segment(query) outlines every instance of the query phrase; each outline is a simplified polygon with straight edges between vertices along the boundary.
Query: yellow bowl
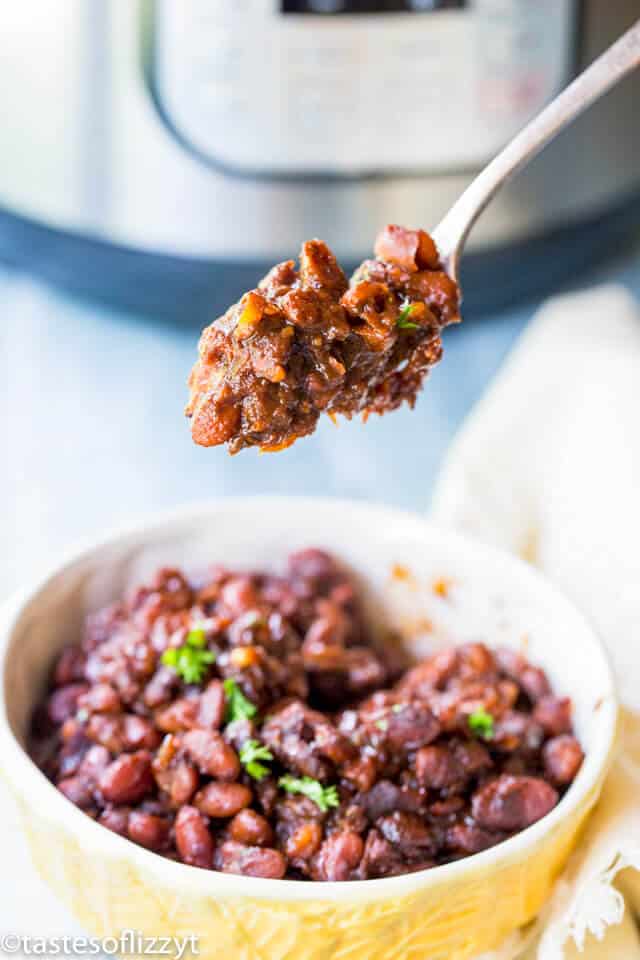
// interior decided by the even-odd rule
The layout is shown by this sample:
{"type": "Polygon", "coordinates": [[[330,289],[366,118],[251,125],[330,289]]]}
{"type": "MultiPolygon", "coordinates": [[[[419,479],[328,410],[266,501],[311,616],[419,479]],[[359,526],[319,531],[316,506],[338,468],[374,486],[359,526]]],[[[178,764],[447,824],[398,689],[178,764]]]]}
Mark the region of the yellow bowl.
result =
{"type": "Polygon", "coordinates": [[[9,606],[0,622],[0,765],[19,803],[36,867],[90,933],[107,937],[129,928],[150,936],[197,936],[201,956],[261,960],[466,960],[498,946],[506,936],[533,919],[545,902],[601,789],[615,737],[617,706],[610,664],[589,623],[550,585],[521,561],[434,527],[422,518],[380,506],[314,498],[242,498],[217,502],[164,517],[77,553],[9,606]],[[196,869],[161,858],[102,828],[68,802],[35,767],[24,750],[29,714],[42,690],[53,654],[77,635],[86,612],[114,599],[163,563],[196,569],[214,561],[242,567],[279,569],[290,550],[313,545],[329,548],[346,561],[361,576],[373,610],[381,608],[417,652],[471,639],[520,648],[546,669],[556,689],[573,697],[576,728],[587,755],[579,776],[556,808],[538,823],[492,849],[457,862],[403,876],[351,883],[315,883],[256,879],[196,869]]]}

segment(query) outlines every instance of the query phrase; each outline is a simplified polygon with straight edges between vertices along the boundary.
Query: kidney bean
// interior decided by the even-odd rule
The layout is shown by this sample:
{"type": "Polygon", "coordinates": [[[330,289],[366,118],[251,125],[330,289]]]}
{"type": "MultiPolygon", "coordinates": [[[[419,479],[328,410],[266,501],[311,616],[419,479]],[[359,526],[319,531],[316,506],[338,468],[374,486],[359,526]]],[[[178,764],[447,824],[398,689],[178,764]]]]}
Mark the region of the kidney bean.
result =
{"type": "Polygon", "coordinates": [[[360,695],[384,683],[387,677],[387,670],[380,658],[375,652],[362,647],[350,647],[345,652],[344,664],[343,668],[346,672],[347,689],[354,695],[360,695]]]}
{"type": "Polygon", "coordinates": [[[536,704],[533,713],[533,718],[543,729],[547,735],[552,737],[570,733],[572,726],[572,706],[569,698],[559,698],[552,695],[542,697],[536,704]]]}
{"type": "Polygon", "coordinates": [[[493,654],[484,644],[476,643],[468,643],[458,647],[459,665],[459,672],[461,677],[465,679],[474,678],[486,678],[490,677],[494,674],[496,667],[496,662],[493,654]]]}
{"type": "Polygon", "coordinates": [[[190,802],[199,785],[199,775],[194,766],[185,761],[177,764],[172,771],[172,775],[169,793],[171,805],[175,808],[179,807],[190,802]]]}
{"type": "Polygon", "coordinates": [[[164,848],[168,841],[170,828],[169,821],[163,817],[140,811],[132,810],[128,819],[128,837],[134,842],[150,850],[158,851],[164,848]]]}
{"type": "Polygon", "coordinates": [[[507,753],[522,750],[533,752],[539,750],[544,739],[544,730],[536,721],[531,714],[520,711],[510,710],[495,723],[491,744],[493,748],[507,753]]]}
{"type": "Polygon", "coordinates": [[[447,745],[431,745],[422,748],[416,753],[415,762],[416,777],[420,785],[427,788],[439,790],[459,784],[464,780],[464,774],[456,758],[447,745]]]}
{"type": "Polygon", "coordinates": [[[80,764],[79,771],[82,775],[88,778],[91,782],[96,783],[111,761],[111,756],[109,752],[105,747],[99,745],[95,745],[90,747],[84,755],[80,764]]]}
{"type": "Polygon", "coordinates": [[[441,800],[437,800],[429,805],[428,810],[430,816],[438,818],[449,818],[453,815],[462,811],[465,806],[465,799],[461,796],[454,795],[441,800]]]}
{"type": "Polygon", "coordinates": [[[549,682],[545,672],[541,669],[530,665],[524,656],[518,652],[508,648],[499,648],[496,652],[496,659],[499,666],[505,673],[519,684],[526,695],[534,703],[542,697],[551,693],[549,682]]]}
{"type": "Polygon", "coordinates": [[[418,791],[405,786],[400,786],[388,780],[380,780],[368,792],[361,795],[359,799],[369,819],[373,821],[386,814],[399,810],[410,812],[416,812],[420,810],[423,804],[423,799],[418,791]]]}
{"type": "Polygon", "coordinates": [[[240,762],[234,749],[216,732],[200,729],[195,729],[185,733],[182,739],[184,748],[191,757],[202,773],[207,774],[217,779],[225,781],[231,781],[237,778],[240,772],[240,762]]]}
{"type": "Polygon", "coordinates": [[[435,835],[417,814],[400,811],[396,811],[377,820],[376,825],[382,835],[406,857],[413,858],[418,853],[434,854],[437,850],[437,843],[435,835]]]}
{"type": "Polygon", "coordinates": [[[153,762],[153,769],[155,773],[166,770],[173,762],[176,758],[180,750],[181,744],[180,738],[172,734],[167,734],[163,739],[155,755],[153,762]]]}
{"type": "Polygon", "coordinates": [[[153,750],[158,747],[162,739],[161,735],[148,720],[134,714],[125,714],[123,718],[123,738],[125,749],[134,750],[145,748],[149,750],[153,750]]]}
{"type": "Polygon", "coordinates": [[[333,764],[342,764],[356,755],[353,747],[325,715],[308,707],[297,699],[268,716],[262,728],[262,740],[283,764],[302,774],[316,779],[327,780],[333,773],[333,764]]]}
{"type": "Polygon", "coordinates": [[[179,570],[168,568],[164,568],[158,571],[151,586],[139,589],[133,599],[132,604],[133,609],[142,613],[141,620],[143,625],[147,625],[163,613],[177,612],[190,607],[193,600],[193,593],[185,578],[179,570]]]}
{"type": "Polygon", "coordinates": [[[139,697],[143,689],[143,684],[134,678],[132,671],[127,667],[118,671],[111,677],[111,681],[117,689],[122,700],[126,706],[132,706],[139,697]]]}
{"type": "Polygon", "coordinates": [[[407,284],[407,291],[409,296],[418,300],[429,299],[433,308],[437,307],[449,322],[455,319],[455,309],[452,299],[455,295],[455,284],[451,277],[444,271],[426,270],[412,274],[409,278],[407,284]]]}
{"type": "Polygon", "coordinates": [[[278,850],[262,847],[248,846],[232,841],[225,841],[218,849],[216,853],[216,868],[226,872],[267,879],[279,879],[283,877],[286,871],[286,861],[284,857],[278,850]]]}
{"type": "Polygon", "coordinates": [[[309,860],[318,850],[322,841],[322,830],[319,824],[313,821],[309,821],[298,826],[293,833],[288,838],[286,842],[286,853],[289,858],[293,860],[309,860]]]}
{"type": "Polygon", "coordinates": [[[61,778],[72,776],[77,773],[83,758],[85,754],[92,744],[85,736],[82,728],[76,726],[75,730],[64,742],[58,757],[58,773],[61,778]]]}
{"type": "Polygon", "coordinates": [[[58,789],[74,804],[83,809],[88,809],[94,805],[94,796],[92,786],[88,779],[80,775],[75,776],[60,780],[56,784],[58,789]]]}
{"type": "Polygon", "coordinates": [[[63,650],[56,664],[53,677],[54,684],[57,688],[67,686],[76,681],[82,681],[84,677],[85,656],[82,650],[75,646],[69,646],[63,650]]]}
{"type": "Polygon", "coordinates": [[[266,816],[273,816],[280,798],[276,780],[271,777],[265,777],[262,781],[256,782],[253,788],[260,808],[266,816]]]}
{"type": "Polygon", "coordinates": [[[149,753],[145,751],[140,751],[136,753],[121,755],[109,765],[100,778],[99,785],[102,794],[107,801],[116,804],[126,804],[135,803],[152,791],[154,783],[151,767],[151,758],[149,753]]]}
{"type": "Polygon", "coordinates": [[[452,748],[457,761],[462,771],[469,776],[476,776],[492,767],[493,762],[490,753],[486,746],[477,741],[457,741],[452,744],[452,748]]]}
{"type": "Polygon", "coordinates": [[[347,651],[341,642],[334,643],[325,638],[320,638],[316,635],[321,631],[330,635],[331,631],[327,624],[326,618],[320,618],[312,623],[302,648],[303,663],[306,670],[312,672],[332,671],[337,672],[344,672],[346,668],[346,661],[347,651]]]}
{"type": "Polygon", "coordinates": [[[508,679],[499,679],[495,685],[496,696],[497,700],[497,712],[501,714],[514,708],[521,694],[520,688],[515,681],[508,679]]]}
{"type": "Polygon", "coordinates": [[[440,725],[436,717],[425,703],[414,703],[396,704],[385,717],[387,727],[384,735],[385,739],[392,748],[404,752],[413,751],[429,743],[437,737],[440,732],[440,725]]]}
{"type": "Polygon", "coordinates": [[[199,700],[198,712],[196,721],[198,726],[210,729],[218,729],[223,725],[225,710],[225,696],[223,684],[220,680],[214,679],[209,682],[205,690],[199,700]]]}
{"type": "Polygon", "coordinates": [[[363,855],[359,867],[359,871],[364,879],[371,879],[401,873],[406,869],[404,862],[395,848],[380,833],[377,829],[373,828],[368,831],[364,847],[363,855]]]}
{"type": "Polygon", "coordinates": [[[543,817],[558,803],[558,793],[545,781],[536,777],[504,774],[486,784],[476,791],[472,798],[472,811],[474,819],[483,827],[489,830],[511,832],[524,829],[543,817]]]}
{"type": "Polygon", "coordinates": [[[116,754],[122,752],[125,748],[122,719],[122,715],[100,714],[92,714],[86,726],[86,735],[95,742],[105,747],[112,753],[116,754]]]}
{"type": "Polygon", "coordinates": [[[372,788],[375,782],[378,771],[378,766],[376,761],[372,756],[362,755],[355,760],[347,763],[342,771],[342,775],[348,780],[354,784],[359,791],[366,792],[372,788]]]}
{"type": "Polygon", "coordinates": [[[550,685],[547,676],[543,670],[529,665],[520,678],[520,685],[529,698],[534,703],[544,696],[550,694],[550,685]]]}
{"type": "Polygon", "coordinates": [[[116,834],[127,837],[128,833],[128,825],[130,810],[126,807],[106,807],[99,816],[99,822],[116,834]]]}
{"type": "Polygon", "coordinates": [[[222,587],[220,593],[220,601],[234,619],[258,604],[258,598],[255,585],[251,576],[240,575],[230,578],[222,587]]]}
{"type": "Polygon", "coordinates": [[[202,813],[214,818],[230,818],[252,802],[252,794],[249,788],[239,783],[219,783],[214,781],[209,783],[198,792],[193,800],[194,804],[202,813]]]}
{"type": "Polygon", "coordinates": [[[316,548],[308,548],[290,554],[288,561],[288,567],[290,574],[294,576],[318,580],[329,580],[339,573],[336,563],[332,556],[326,552],[316,548]]]}
{"type": "Polygon", "coordinates": [[[505,839],[505,833],[490,832],[473,823],[456,823],[446,830],[446,847],[461,854],[470,855],[480,852],[491,847],[505,839]]]}
{"type": "Polygon", "coordinates": [[[48,703],[48,715],[51,722],[56,725],[62,724],[76,713],[79,699],[89,690],[87,683],[73,683],[56,690],[50,697],[48,703]]]}
{"type": "Polygon", "coordinates": [[[181,698],[155,713],[154,720],[157,727],[164,732],[173,733],[190,730],[196,725],[199,707],[199,703],[197,699],[181,698]]]}
{"type": "Polygon", "coordinates": [[[457,648],[448,648],[438,652],[428,659],[407,671],[399,685],[399,693],[409,696],[428,697],[432,690],[442,690],[453,676],[459,666],[459,654],[457,648]]]}
{"type": "Polygon", "coordinates": [[[234,816],[229,826],[229,835],[234,841],[251,846],[270,846],[274,841],[273,831],[268,821],[260,814],[250,809],[243,809],[234,816]]]}
{"type": "Polygon", "coordinates": [[[316,608],[318,614],[308,628],[302,648],[303,656],[311,669],[341,669],[340,652],[344,653],[344,645],[348,635],[350,623],[348,617],[341,607],[329,601],[322,600],[317,603],[316,608]]]}
{"type": "Polygon", "coordinates": [[[199,785],[199,774],[193,765],[185,759],[179,756],[180,746],[179,737],[169,734],[164,739],[153,760],[152,767],[154,776],[158,786],[168,798],[170,804],[174,809],[190,802],[199,785]]]}
{"type": "Polygon", "coordinates": [[[206,821],[202,814],[193,806],[183,806],[178,812],[175,823],[175,834],[177,850],[183,862],[201,868],[210,869],[213,863],[214,843],[206,821]]]}
{"type": "Polygon", "coordinates": [[[266,618],[257,610],[249,610],[237,618],[231,625],[228,632],[229,642],[232,648],[229,652],[230,661],[233,666],[243,670],[256,665],[259,661],[261,652],[260,647],[262,641],[269,642],[266,618]]]}
{"type": "Polygon", "coordinates": [[[86,710],[92,713],[117,713],[121,711],[122,705],[120,698],[116,690],[109,683],[100,683],[90,687],[80,698],[78,702],[79,708],[86,710]]]}
{"type": "Polygon", "coordinates": [[[350,611],[352,615],[357,604],[357,595],[354,583],[344,580],[332,587],[329,593],[329,599],[334,603],[350,611]]]}
{"type": "Polygon", "coordinates": [[[144,688],[143,699],[146,706],[151,709],[157,708],[169,702],[175,689],[177,688],[179,681],[176,672],[167,667],[162,666],[158,668],[144,688]]]}
{"type": "Polygon", "coordinates": [[[543,748],[543,759],[545,772],[550,779],[557,784],[563,786],[571,783],[575,778],[583,762],[584,754],[578,741],[573,735],[563,734],[548,741],[543,748]]]}
{"type": "Polygon", "coordinates": [[[314,859],[312,866],[312,875],[314,879],[326,881],[341,881],[348,880],[359,864],[364,851],[364,843],[359,834],[351,831],[345,831],[332,834],[323,843],[314,859]]]}
{"type": "Polygon", "coordinates": [[[156,653],[151,642],[145,640],[133,644],[127,651],[130,670],[135,677],[146,681],[151,677],[154,672],[156,664],[156,653]]]}

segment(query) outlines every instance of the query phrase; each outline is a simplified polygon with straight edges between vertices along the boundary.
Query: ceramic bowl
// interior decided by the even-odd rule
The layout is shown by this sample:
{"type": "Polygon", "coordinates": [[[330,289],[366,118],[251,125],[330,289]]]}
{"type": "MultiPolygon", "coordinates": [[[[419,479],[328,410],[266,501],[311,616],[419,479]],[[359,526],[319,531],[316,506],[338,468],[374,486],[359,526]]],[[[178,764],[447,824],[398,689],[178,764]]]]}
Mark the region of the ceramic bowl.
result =
{"type": "Polygon", "coordinates": [[[89,547],[66,560],[8,606],[0,624],[0,765],[19,803],[36,867],[90,933],[112,936],[127,928],[151,935],[197,935],[201,956],[254,960],[463,960],[490,950],[534,918],[546,900],[601,790],[614,742],[617,708],[611,669],[600,642],[582,615],[550,584],[519,560],[435,527],[420,517],[380,506],[334,500],[261,497],[223,500],[163,517],[89,547]],[[403,876],[365,881],[321,883],[250,878],[197,869],[164,859],[104,829],[67,801],[36,768],[24,749],[30,712],[42,692],[53,657],[62,646],[78,636],[85,615],[147,577],[160,565],[178,565],[192,571],[214,562],[241,568],[281,570],[288,552],[307,546],[321,546],[339,555],[360,576],[374,615],[383,613],[418,654],[449,644],[473,640],[517,648],[546,669],[557,692],[573,697],[575,727],[587,755],[577,778],[556,808],[541,821],[496,847],[457,862],[403,876]]]}

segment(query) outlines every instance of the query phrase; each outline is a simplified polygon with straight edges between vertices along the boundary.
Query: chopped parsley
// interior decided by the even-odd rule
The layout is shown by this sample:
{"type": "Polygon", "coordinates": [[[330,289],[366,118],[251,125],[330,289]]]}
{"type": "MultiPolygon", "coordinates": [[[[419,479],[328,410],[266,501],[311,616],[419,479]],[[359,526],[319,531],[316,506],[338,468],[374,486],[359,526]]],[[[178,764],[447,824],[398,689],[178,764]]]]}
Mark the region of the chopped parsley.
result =
{"type": "Polygon", "coordinates": [[[279,778],[278,784],[281,788],[290,793],[303,794],[313,801],[324,813],[331,807],[338,807],[340,802],[336,786],[324,787],[319,781],[307,776],[297,778],[291,775],[285,775],[279,778]]]}
{"type": "Polygon", "coordinates": [[[471,731],[475,734],[486,740],[491,740],[494,735],[494,717],[483,708],[479,708],[468,716],[468,724],[471,731]]]}
{"type": "Polygon", "coordinates": [[[388,721],[385,719],[378,719],[375,724],[378,729],[384,732],[388,731],[388,721]]]}
{"type": "Polygon", "coordinates": [[[248,739],[242,746],[239,754],[240,760],[250,777],[260,782],[270,771],[268,767],[258,761],[271,761],[274,757],[268,748],[254,739],[248,739]]]}
{"type": "Polygon", "coordinates": [[[226,720],[228,723],[240,720],[253,718],[257,712],[257,708],[251,701],[246,698],[238,684],[233,678],[227,678],[223,684],[227,702],[226,705],[226,720]]]}
{"type": "Polygon", "coordinates": [[[189,631],[183,644],[179,647],[173,647],[166,650],[163,654],[161,660],[164,665],[171,668],[188,684],[200,684],[209,665],[215,662],[216,654],[206,648],[206,634],[203,628],[197,627],[189,631]]]}
{"type": "Polygon", "coordinates": [[[415,304],[408,304],[401,310],[396,323],[398,328],[408,330],[412,330],[419,329],[420,325],[410,320],[409,318],[415,304]]]}
{"type": "Polygon", "coordinates": [[[193,647],[203,649],[206,645],[206,634],[205,630],[202,626],[198,626],[192,628],[188,633],[185,640],[186,643],[193,647]]]}

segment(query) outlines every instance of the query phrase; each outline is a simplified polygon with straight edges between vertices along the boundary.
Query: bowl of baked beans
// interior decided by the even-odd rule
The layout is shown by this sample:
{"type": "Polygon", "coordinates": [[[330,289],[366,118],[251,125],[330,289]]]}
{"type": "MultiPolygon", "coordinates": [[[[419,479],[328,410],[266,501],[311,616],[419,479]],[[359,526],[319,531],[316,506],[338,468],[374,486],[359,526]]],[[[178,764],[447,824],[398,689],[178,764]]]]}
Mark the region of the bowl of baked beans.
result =
{"type": "Polygon", "coordinates": [[[614,743],[617,709],[610,664],[591,626],[557,590],[523,562],[392,508],[328,499],[261,497],[223,500],[171,514],[77,552],[7,606],[1,620],[0,765],[18,799],[34,859],[40,871],[90,932],[107,936],[129,928],[153,936],[195,935],[201,955],[282,958],[441,956],[461,960],[489,951],[533,919],[543,905],[598,797],[614,743]]]}

